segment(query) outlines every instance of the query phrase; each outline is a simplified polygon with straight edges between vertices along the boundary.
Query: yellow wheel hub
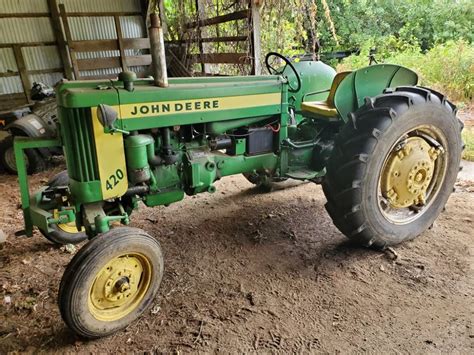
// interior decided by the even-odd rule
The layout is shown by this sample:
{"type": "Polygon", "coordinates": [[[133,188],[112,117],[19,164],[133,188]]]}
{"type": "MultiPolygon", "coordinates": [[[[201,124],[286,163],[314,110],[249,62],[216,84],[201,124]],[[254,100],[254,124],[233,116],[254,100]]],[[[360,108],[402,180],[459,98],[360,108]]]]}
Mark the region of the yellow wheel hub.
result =
{"type": "MultiPolygon", "coordinates": [[[[78,230],[78,229],[75,222],[68,222],[70,223],[57,224],[57,227],[61,230],[67,233],[74,234],[76,234],[84,231],[84,228],[81,228],[81,230],[78,230]]],[[[55,219],[59,218],[59,212],[56,208],[53,212],[53,216],[55,219]]]]}
{"type": "Polygon", "coordinates": [[[414,205],[424,205],[426,202],[425,197],[433,177],[435,169],[435,163],[441,151],[429,145],[422,137],[410,137],[406,141],[404,146],[400,149],[391,152],[381,174],[381,184],[382,194],[394,208],[405,208],[414,205]]]}
{"type": "Polygon", "coordinates": [[[132,253],[113,258],[107,263],[97,274],[90,289],[89,296],[89,309],[94,317],[99,320],[106,321],[115,321],[125,316],[134,310],[140,303],[143,299],[150,285],[152,271],[150,262],[144,255],[136,253],[132,253]]]}

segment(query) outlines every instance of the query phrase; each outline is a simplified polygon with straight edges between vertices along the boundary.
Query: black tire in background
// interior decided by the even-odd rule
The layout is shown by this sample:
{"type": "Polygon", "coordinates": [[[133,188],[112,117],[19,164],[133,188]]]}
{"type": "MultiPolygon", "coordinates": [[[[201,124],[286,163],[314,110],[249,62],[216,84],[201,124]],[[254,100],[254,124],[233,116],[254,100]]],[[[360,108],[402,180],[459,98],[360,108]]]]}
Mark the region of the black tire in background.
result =
{"type": "MultiPolygon", "coordinates": [[[[2,165],[6,172],[16,175],[17,171],[13,145],[14,141],[14,136],[8,136],[0,142],[0,164],[2,165]]],[[[47,166],[45,159],[34,149],[25,149],[26,169],[28,174],[33,174],[45,170],[47,166]]]]}
{"type": "MultiPolygon", "coordinates": [[[[51,225],[51,229],[54,231],[48,233],[41,230],[40,231],[45,237],[47,239],[55,244],[61,245],[70,244],[78,244],[87,239],[88,237],[84,231],[78,231],[76,226],[70,225],[51,225]]],[[[67,186],[69,182],[69,178],[66,170],[57,174],[48,181],[47,186],[54,187],[63,186],[67,186]]]]}
{"type": "MultiPolygon", "coordinates": [[[[154,300],[159,288],[163,274],[164,263],[160,243],[141,229],[125,227],[112,229],[104,234],[96,236],[75,255],[67,267],[61,281],[58,300],[61,316],[70,329],[78,335],[87,338],[96,338],[106,336],[126,327],[140,316],[151,304],[154,300]],[[96,304],[96,298],[100,298],[103,289],[100,282],[105,278],[116,285],[116,281],[112,274],[114,268],[121,269],[109,263],[122,258],[134,258],[141,259],[143,273],[138,277],[131,277],[127,282],[138,282],[136,292],[122,304],[116,304],[114,308],[107,301],[96,304]],[[99,305],[105,305],[102,309],[99,305]]],[[[107,291],[117,294],[119,291],[114,286],[107,291]]]]}
{"type": "MultiPolygon", "coordinates": [[[[326,178],[323,183],[323,188],[327,201],[326,208],[335,225],[346,236],[360,245],[382,249],[414,238],[430,227],[443,209],[451,193],[458,174],[463,144],[461,137],[462,123],[456,118],[454,105],[448,102],[443,95],[432,90],[419,87],[400,87],[371,99],[366,99],[365,105],[351,115],[349,120],[337,136],[334,150],[328,162],[326,178]],[[405,223],[396,223],[385,215],[379,203],[379,190],[381,173],[390,154],[395,151],[394,146],[410,131],[425,137],[422,131],[430,129],[435,132],[444,150],[445,169],[441,180],[437,186],[436,194],[432,191],[432,198],[419,215],[415,215],[405,223]]],[[[433,144],[428,136],[427,142],[433,144]]]]}

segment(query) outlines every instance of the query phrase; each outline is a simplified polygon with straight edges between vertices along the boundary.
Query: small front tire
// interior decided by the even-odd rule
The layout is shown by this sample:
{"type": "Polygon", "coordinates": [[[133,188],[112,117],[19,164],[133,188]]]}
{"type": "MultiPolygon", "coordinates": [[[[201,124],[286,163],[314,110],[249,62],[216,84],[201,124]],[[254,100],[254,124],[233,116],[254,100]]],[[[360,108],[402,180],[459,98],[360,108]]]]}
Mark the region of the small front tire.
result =
{"type": "Polygon", "coordinates": [[[68,265],[62,278],[59,293],[59,306],[61,315],[64,321],[75,334],[87,338],[97,338],[106,336],[126,327],[140,316],[153,302],[158,291],[163,275],[163,256],[159,242],[142,230],[135,228],[124,227],[111,230],[94,238],[77,253],[68,265]]]}
{"type": "MultiPolygon", "coordinates": [[[[70,244],[78,244],[82,242],[88,238],[84,230],[79,231],[74,221],[70,223],[58,224],[53,224],[49,227],[53,230],[49,232],[40,231],[44,236],[48,240],[55,244],[61,245],[70,244]]],[[[48,181],[47,186],[51,187],[68,186],[69,181],[69,177],[66,170],[59,173],[54,176],[48,181]]],[[[57,209],[51,212],[57,217],[57,209]]]]}

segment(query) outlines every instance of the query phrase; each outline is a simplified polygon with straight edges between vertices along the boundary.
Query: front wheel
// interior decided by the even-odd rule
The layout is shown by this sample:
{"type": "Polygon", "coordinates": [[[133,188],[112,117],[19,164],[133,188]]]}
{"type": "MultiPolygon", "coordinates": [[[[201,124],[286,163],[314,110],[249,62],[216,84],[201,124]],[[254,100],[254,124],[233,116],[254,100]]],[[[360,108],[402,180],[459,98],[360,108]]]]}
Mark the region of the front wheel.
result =
{"type": "Polygon", "coordinates": [[[430,227],[443,209],[452,191],[458,173],[462,148],[461,130],[462,125],[455,116],[454,107],[438,92],[418,87],[402,87],[367,100],[364,106],[354,113],[337,137],[335,147],[327,166],[327,174],[323,187],[327,201],[326,208],[334,223],[343,234],[361,245],[383,248],[414,238],[430,227]]]}
{"type": "Polygon", "coordinates": [[[123,227],[111,230],[94,238],[77,253],[68,265],[62,278],[59,293],[59,305],[62,318],[74,333],[85,338],[96,338],[106,336],[126,327],[140,316],[152,303],[158,291],[163,274],[163,257],[159,242],[144,231],[136,228],[123,227]]]}
{"type": "MultiPolygon", "coordinates": [[[[50,226],[51,230],[50,232],[45,232],[41,230],[40,231],[48,240],[55,244],[61,245],[70,244],[79,244],[88,238],[83,227],[80,231],[77,227],[75,222],[69,222],[71,223],[53,224],[50,226]]],[[[69,177],[67,171],[62,171],[54,176],[48,181],[47,186],[52,187],[68,186],[69,182],[69,177]]],[[[56,209],[51,211],[54,218],[58,218],[59,211],[56,209]]]]}

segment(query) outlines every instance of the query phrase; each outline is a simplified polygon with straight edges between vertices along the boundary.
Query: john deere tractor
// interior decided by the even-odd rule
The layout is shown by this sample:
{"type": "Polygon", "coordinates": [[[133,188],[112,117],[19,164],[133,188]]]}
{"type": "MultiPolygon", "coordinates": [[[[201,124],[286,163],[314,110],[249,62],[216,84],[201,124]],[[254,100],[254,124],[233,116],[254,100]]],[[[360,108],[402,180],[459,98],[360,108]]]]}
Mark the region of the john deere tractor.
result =
{"type": "Polygon", "coordinates": [[[168,80],[138,79],[132,72],[121,73],[118,81],[64,82],[57,89],[59,132],[58,139],[17,138],[15,146],[26,235],[31,236],[35,226],[49,239],[57,243],[77,243],[89,239],[67,266],[59,289],[59,306],[63,319],[75,333],[88,338],[105,336],[125,327],[147,309],[157,294],[163,273],[163,255],[158,241],[142,230],[128,226],[133,213],[141,203],[150,207],[170,204],[181,200],[187,195],[216,192],[215,182],[229,175],[243,174],[254,184],[267,185],[287,179],[305,180],[321,183],[327,200],[326,209],[339,230],[358,245],[383,249],[416,237],[431,226],[444,207],[452,191],[459,168],[462,147],[460,122],[456,117],[456,109],[441,93],[417,85],[418,77],[412,70],[396,65],[386,64],[370,66],[356,71],[336,73],[331,67],[317,61],[301,61],[294,63],[278,53],[268,53],[266,63],[270,76],[174,78],[168,80]],[[62,146],[68,169],[30,196],[23,150],[62,146]]]}

